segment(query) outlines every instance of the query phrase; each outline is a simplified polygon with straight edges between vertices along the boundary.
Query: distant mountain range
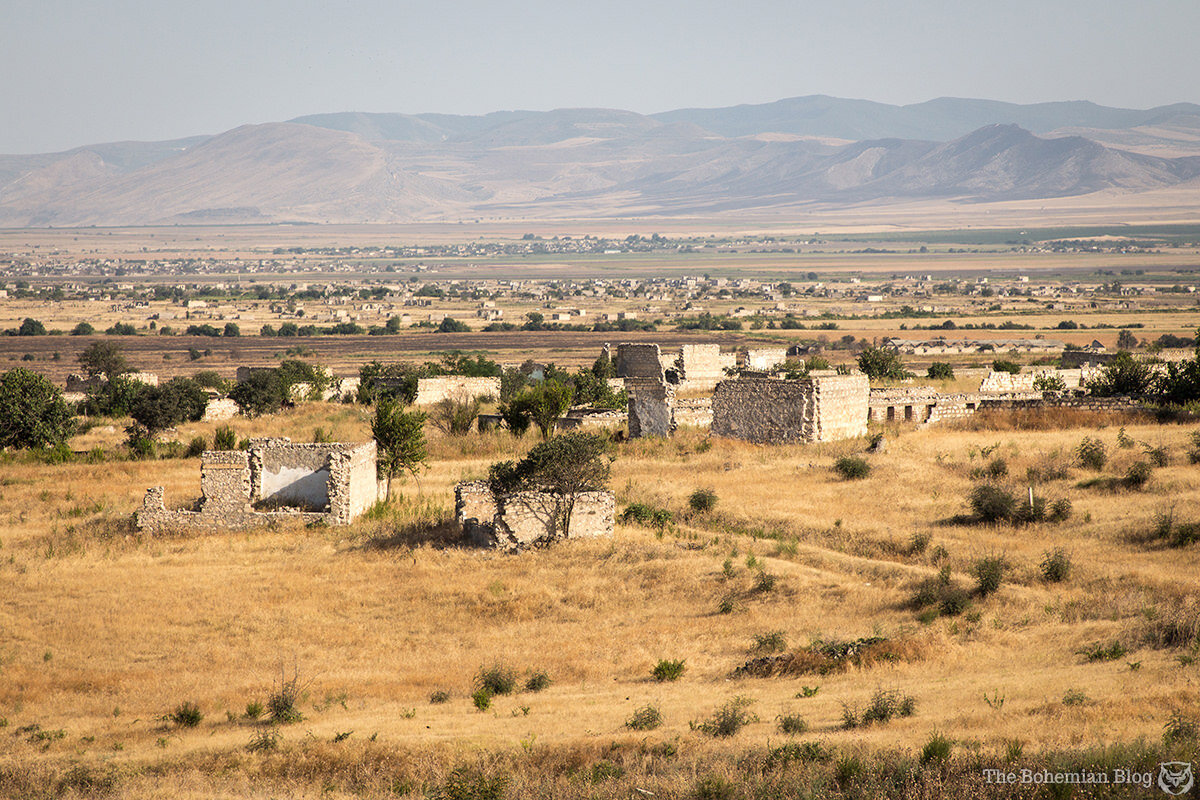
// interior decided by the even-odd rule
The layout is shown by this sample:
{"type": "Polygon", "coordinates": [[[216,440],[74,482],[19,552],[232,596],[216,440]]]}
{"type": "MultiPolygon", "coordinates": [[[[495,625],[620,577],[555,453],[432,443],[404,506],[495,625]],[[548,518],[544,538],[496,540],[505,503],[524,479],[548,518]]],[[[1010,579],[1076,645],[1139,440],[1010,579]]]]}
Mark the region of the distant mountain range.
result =
{"type": "Polygon", "coordinates": [[[603,109],[498,112],[481,116],[344,113],[317,115],[166,142],[121,142],[33,156],[0,156],[0,227],[278,222],[399,222],[493,218],[530,219],[731,214],[931,198],[976,202],[1070,196],[1102,191],[1137,192],[1180,186],[1200,192],[1200,106],[1185,103],[1137,111],[1081,102],[1018,105],[981,100],[944,98],[907,106],[815,96],[718,109],[685,109],[650,115],[603,109]]]}

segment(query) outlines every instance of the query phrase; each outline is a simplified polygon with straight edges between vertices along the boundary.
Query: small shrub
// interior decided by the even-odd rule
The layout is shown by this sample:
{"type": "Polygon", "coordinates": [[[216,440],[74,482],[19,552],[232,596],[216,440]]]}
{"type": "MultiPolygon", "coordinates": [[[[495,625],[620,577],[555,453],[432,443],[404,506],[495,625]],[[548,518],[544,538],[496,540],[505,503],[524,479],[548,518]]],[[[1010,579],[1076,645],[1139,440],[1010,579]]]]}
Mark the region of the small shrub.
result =
{"type": "Polygon", "coordinates": [[[261,702],[255,701],[251,701],[246,704],[244,712],[245,718],[254,721],[258,720],[264,713],[264,708],[261,702]]]}
{"type": "Polygon", "coordinates": [[[799,735],[808,731],[808,724],[800,714],[793,713],[777,716],[779,731],[789,735],[799,735]]]}
{"type": "Polygon", "coordinates": [[[998,457],[989,462],[985,470],[986,477],[991,480],[997,480],[1007,476],[1009,472],[1007,461],[1003,457],[998,457]]]}
{"type": "Polygon", "coordinates": [[[783,631],[774,631],[766,633],[760,634],[754,636],[754,644],[752,648],[754,652],[766,653],[781,652],[785,650],[787,646],[785,636],[783,631]]]}
{"type": "Polygon", "coordinates": [[[844,480],[856,480],[866,478],[870,472],[870,466],[865,459],[857,456],[843,456],[838,458],[834,465],[834,469],[844,480]]]}
{"type": "Polygon", "coordinates": [[[652,675],[654,679],[660,682],[665,682],[678,680],[684,674],[686,667],[684,660],[664,660],[659,661],[652,670],[652,675]]]}
{"type": "Polygon", "coordinates": [[[475,687],[486,691],[491,695],[509,695],[515,690],[517,683],[516,671],[498,662],[490,666],[481,667],[475,678],[475,687]]]}
{"type": "Polygon", "coordinates": [[[1063,705],[1070,706],[1079,706],[1090,702],[1090,698],[1081,690],[1075,689],[1071,689],[1066,692],[1062,699],[1063,705]]]}
{"type": "Polygon", "coordinates": [[[951,577],[951,568],[947,565],[940,570],[938,575],[924,580],[916,585],[908,605],[925,616],[929,615],[927,621],[931,621],[939,615],[956,616],[962,613],[970,603],[970,594],[951,577]]]}
{"type": "Polygon", "coordinates": [[[1126,428],[1122,426],[1119,430],[1117,436],[1117,444],[1119,448],[1125,449],[1132,448],[1135,443],[1133,439],[1127,435],[1126,428]]]}
{"type": "Polygon", "coordinates": [[[847,729],[875,724],[886,724],[894,718],[911,716],[915,713],[916,701],[911,695],[907,695],[895,690],[878,689],[872,696],[864,709],[860,710],[847,704],[843,706],[843,726],[847,729]]]}
{"type": "Polygon", "coordinates": [[[1128,468],[1122,482],[1125,486],[1132,489],[1142,489],[1152,476],[1153,469],[1149,463],[1144,461],[1137,461],[1128,468]]]}
{"type": "Polygon", "coordinates": [[[724,778],[714,775],[710,775],[700,780],[696,785],[695,794],[696,800],[734,800],[738,795],[737,786],[724,778]]]}
{"type": "Polygon", "coordinates": [[[699,513],[706,513],[711,511],[717,504],[718,498],[715,492],[710,489],[696,489],[689,497],[688,501],[690,509],[694,512],[699,513]]]}
{"type": "Polygon", "coordinates": [[[926,743],[922,749],[920,760],[922,764],[927,764],[933,761],[938,761],[943,762],[949,759],[953,748],[953,741],[941,735],[940,733],[934,732],[926,743]]]}
{"type": "Polygon", "coordinates": [[[741,696],[737,696],[715,710],[712,716],[706,720],[691,723],[691,729],[699,731],[715,738],[726,738],[734,735],[746,725],[758,721],[758,717],[745,710],[753,703],[752,699],[741,696]]]}
{"type": "Polygon", "coordinates": [[[1096,471],[1101,471],[1107,462],[1107,451],[1103,443],[1097,439],[1085,437],[1076,448],[1075,452],[1078,462],[1084,467],[1096,471]]]}
{"type": "Polygon", "coordinates": [[[1167,746],[1181,744],[1194,746],[1200,742],[1200,721],[1195,717],[1186,716],[1182,711],[1174,710],[1164,727],[1163,740],[1167,746]]]}
{"type": "Polygon", "coordinates": [[[1051,504],[1050,511],[1046,518],[1052,522],[1062,522],[1068,520],[1072,513],[1073,508],[1070,500],[1066,498],[1059,498],[1051,504]]]}
{"type": "Polygon", "coordinates": [[[249,752],[256,753],[270,752],[276,750],[281,736],[278,731],[268,728],[264,728],[257,732],[251,739],[246,748],[249,752]]]}
{"type": "Polygon", "coordinates": [[[1099,643],[1094,643],[1089,647],[1079,651],[1079,654],[1084,656],[1089,662],[1106,661],[1113,661],[1124,657],[1128,652],[1127,648],[1119,641],[1114,640],[1110,644],[1106,645],[1099,643]]]}
{"type": "Polygon", "coordinates": [[[429,704],[443,704],[449,702],[451,696],[449,692],[445,690],[437,690],[430,694],[429,704]]]}
{"type": "Polygon", "coordinates": [[[1042,577],[1047,582],[1054,583],[1066,581],[1069,577],[1072,567],[1070,556],[1063,548],[1056,548],[1055,550],[1046,552],[1040,565],[1042,577]]]}
{"type": "Polygon", "coordinates": [[[922,555],[926,550],[931,540],[931,535],[927,532],[919,532],[911,534],[907,548],[909,556],[915,556],[922,555]]]}
{"type": "Polygon", "coordinates": [[[505,775],[489,775],[476,768],[464,766],[454,769],[444,782],[430,789],[427,796],[430,800],[501,800],[505,795],[509,780],[505,775]]]}
{"type": "Polygon", "coordinates": [[[532,674],[527,680],[524,686],[525,692],[539,692],[550,686],[552,682],[548,674],[543,671],[539,671],[532,674]]]}
{"type": "Polygon", "coordinates": [[[759,593],[767,593],[773,591],[777,582],[777,576],[764,570],[759,570],[756,576],[753,591],[759,593]]]}
{"type": "Polygon", "coordinates": [[[1036,391],[1061,393],[1066,391],[1066,384],[1064,379],[1059,375],[1052,373],[1042,373],[1035,377],[1033,383],[1033,387],[1036,391]]]}
{"type": "Polygon", "coordinates": [[[196,436],[191,439],[184,454],[184,458],[195,458],[200,457],[207,448],[207,440],[202,436],[196,436]]]}
{"type": "Polygon", "coordinates": [[[1169,465],[1170,461],[1170,451],[1164,446],[1153,447],[1145,443],[1143,447],[1146,456],[1152,466],[1157,467],[1165,467],[1169,465]]]}
{"type": "Polygon", "coordinates": [[[996,522],[1012,519],[1017,505],[1017,500],[1011,491],[991,484],[982,484],[973,488],[969,496],[969,502],[976,518],[983,522],[996,522]]]}
{"type": "Polygon", "coordinates": [[[474,706],[480,711],[486,711],[491,705],[492,697],[492,693],[481,687],[472,693],[471,698],[474,706]]]}
{"type": "Polygon", "coordinates": [[[972,565],[971,574],[977,579],[977,592],[982,597],[986,597],[996,592],[1001,585],[1007,566],[1005,559],[1001,556],[991,555],[978,560],[972,565]]]}
{"type": "Polygon", "coordinates": [[[737,593],[731,592],[724,595],[719,601],[717,611],[721,614],[731,614],[738,608],[737,599],[737,593]]]}
{"type": "Polygon", "coordinates": [[[630,718],[626,721],[625,726],[632,730],[646,731],[656,729],[662,724],[663,718],[658,708],[652,705],[646,705],[636,710],[630,718]]]}
{"type": "Polygon", "coordinates": [[[196,704],[190,701],[185,701],[175,708],[167,717],[171,722],[180,727],[196,727],[203,720],[204,715],[196,704]]]}
{"type": "Polygon", "coordinates": [[[268,698],[267,709],[273,721],[280,724],[288,724],[303,721],[303,716],[298,707],[304,693],[304,688],[299,681],[298,674],[294,671],[291,679],[286,678],[286,671],[281,671],[280,680],[268,698]]]}
{"type": "Polygon", "coordinates": [[[217,428],[214,432],[213,437],[213,450],[230,451],[238,449],[238,438],[236,433],[231,426],[226,425],[217,428]]]}

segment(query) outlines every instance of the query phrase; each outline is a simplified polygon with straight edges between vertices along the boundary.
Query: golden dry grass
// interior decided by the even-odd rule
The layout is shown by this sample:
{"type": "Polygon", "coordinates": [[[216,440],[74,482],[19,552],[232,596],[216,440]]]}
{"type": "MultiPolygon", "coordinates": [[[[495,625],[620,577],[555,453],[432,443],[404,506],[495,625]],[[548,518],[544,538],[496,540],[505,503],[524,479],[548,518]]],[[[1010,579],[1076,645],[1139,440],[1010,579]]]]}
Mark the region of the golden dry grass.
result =
{"type": "MultiPolygon", "coordinates": [[[[1128,424],[1132,439],[1168,447],[1174,459],[1141,491],[1111,492],[1077,486],[1094,474],[1070,465],[1072,450],[1084,434],[1102,439],[1111,454],[1105,474],[1120,476],[1143,450],[1117,447],[1117,428],[1025,431],[895,430],[865,481],[841,481],[830,467],[837,456],[863,450],[862,441],[771,448],[706,438],[697,431],[621,445],[612,478],[619,506],[637,501],[676,511],[678,522],[664,531],[620,524],[612,540],[573,542],[512,556],[447,545],[443,533],[412,536],[452,514],[452,485],[531,445],[503,433],[431,441],[431,467],[418,486],[406,483],[398,508],[347,528],[282,527],[250,533],[150,539],[123,523],[149,485],[166,485],[168,504],[192,500],[199,488],[197,460],[45,465],[18,457],[0,464],[0,716],[0,766],[52,771],[73,763],[138,771],[124,790],[137,797],[278,796],[262,786],[287,786],[287,796],[316,796],[321,789],[298,774],[270,777],[271,769],[304,771],[243,750],[260,728],[241,717],[248,701],[265,702],[282,670],[297,671],[306,691],[303,722],[280,727],[285,748],[304,745],[303,759],[351,758],[327,742],[350,730],[353,758],[403,758],[405,775],[441,775],[458,759],[525,752],[594,763],[608,743],[670,743],[701,763],[779,741],[776,716],[800,712],[811,726],[806,738],[868,750],[919,748],[935,729],[993,754],[1019,739],[1030,752],[1159,738],[1170,712],[1200,710],[1196,665],[1181,666],[1186,650],[1154,648],[1148,640],[1152,618],[1164,619],[1194,601],[1200,548],[1154,548],[1129,540],[1168,505],[1186,519],[1200,494],[1200,470],[1183,456],[1193,427],[1128,424]],[[1071,475],[1036,487],[1040,495],[1071,498],[1075,514],[1065,523],[1021,527],[961,525],[973,469],[1003,456],[1013,485],[1025,487],[1026,468],[1055,462],[1071,475]],[[792,651],[812,641],[883,636],[905,643],[912,656],[829,674],[733,680],[730,673],[751,656],[754,635],[782,630],[792,651]],[[966,586],[974,559],[1001,553],[1012,567],[1001,590],[958,616],[922,624],[906,605],[914,583],[947,564],[966,586]],[[499,661],[525,675],[543,669],[554,681],[544,692],[499,696],[483,714],[468,699],[478,669],[499,661]],[[841,730],[842,704],[862,704],[880,686],[914,695],[918,713],[885,726],[841,730]],[[759,720],[730,741],[713,742],[688,727],[734,695],[749,696],[759,720]],[[1043,583],[1037,564],[1055,546],[1070,551],[1075,571],[1065,584],[1043,583]],[[664,725],[648,734],[628,731],[623,723],[648,702],[662,710],[664,725]],[[207,716],[196,728],[180,728],[159,719],[184,701],[195,701],[207,716]],[[662,658],[686,660],[686,674],[676,683],[655,683],[649,671],[662,658]],[[1079,650],[1116,640],[1131,651],[1115,661],[1088,662],[1079,650]],[[687,496],[696,488],[713,489],[720,501],[708,514],[687,513],[687,496]],[[777,577],[770,591],[755,590],[760,570],[777,577]],[[1061,702],[1072,689],[1087,694],[1080,706],[1061,702]],[[910,546],[914,533],[930,536],[923,553],[910,546]],[[428,702],[437,689],[452,695],[445,705],[428,702]],[[733,613],[718,613],[725,597],[734,598],[733,613]],[[816,686],[815,697],[796,698],[803,686],[816,686]],[[155,769],[171,776],[157,786],[155,769]]],[[[319,425],[341,440],[366,438],[366,415],[361,408],[314,404],[271,418],[233,423],[240,436],[271,434],[306,440],[319,425]]],[[[88,433],[87,447],[119,441],[120,426],[88,433]]],[[[191,425],[177,432],[183,441],[214,426],[191,425]]]]}

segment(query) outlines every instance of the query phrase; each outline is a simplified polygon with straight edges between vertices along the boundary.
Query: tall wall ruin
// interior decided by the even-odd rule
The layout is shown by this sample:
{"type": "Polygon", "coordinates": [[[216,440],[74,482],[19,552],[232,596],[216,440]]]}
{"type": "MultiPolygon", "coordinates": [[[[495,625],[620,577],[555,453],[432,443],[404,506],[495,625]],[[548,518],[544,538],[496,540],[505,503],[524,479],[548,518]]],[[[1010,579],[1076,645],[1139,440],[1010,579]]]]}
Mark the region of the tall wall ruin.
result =
{"type": "Polygon", "coordinates": [[[664,379],[664,370],[659,344],[645,344],[623,343],[618,345],[615,365],[617,377],[622,378],[645,378],[664,379]]]}
{"type": "Polygon", "coordinates": [[[762,443],[833,441],[866,434],[870,388],[865,375],[836,375],[792,380],[757,378],[726,380],[717,384],[713,399],[713,415],[712,434],[762,443]]]}
{"type": "Polygon", "coordinates": [[[675,387],[666,381],[647,378],[630,378],[625,381],[628,394],[628,414],[629,434],[631,438],[647,436],[669,437],[674,431],[676,427],[674,416],[675,394],[675,387]]]}

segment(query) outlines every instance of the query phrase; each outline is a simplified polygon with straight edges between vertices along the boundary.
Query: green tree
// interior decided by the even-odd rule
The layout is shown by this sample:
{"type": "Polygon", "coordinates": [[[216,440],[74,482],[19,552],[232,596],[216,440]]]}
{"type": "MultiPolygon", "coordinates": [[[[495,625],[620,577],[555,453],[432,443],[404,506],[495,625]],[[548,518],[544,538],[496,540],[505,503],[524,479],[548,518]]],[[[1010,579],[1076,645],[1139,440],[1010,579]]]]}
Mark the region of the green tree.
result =
{"type": "Polygon", "coordinates": [[[241,335],[239,326],[233,322],[227,322],[224,327],[223,334],[224,337],[238,337],[241,335]]]}
{"type": "Polygon", "coordinates": [[[1127,351],[1135,349],[1138,345],[1137,337],[1129,329],[1123,329],[1119,331],[1116,343],[1118,350],[1125,350],[1127,351]]]}
{"type": "Polygon", "coordinates": [[[1150,391],[1154,382],[1154,374],[1149,365],[1135,358],[1129,352],[1121,351],[1103,368],[1098,376],[1088,382],[1087,386],[1091,393],[1096,396],[1141,395],[1150,391]]]}
{"type": "Polygon", "coordinates": [[[70,335],[77,336],[88,336],[93,335],[96,333],[94,326],[87,322],[80,322],[71,330],[70,335]]]}
{"type": "Polygon", "coordinates": [[[954,372],[951,364],[944,362],[933,362],[928,368],[927,373],[927,377],[931,379],[946,380],[954,379],[954,372]]]}
{"type": "Polygon", "coordinates": [[[253,370],[245,381],[240,382],[230,390],[229,397],[237,403],[243,414],[251,417],[278,412],[287,400],[287,389],[278,370],[253,370]]]}
{"type": "Polygon", "coordinates": [[[43,336],[47,334],[46,329],[42,322],[32,318],[25,318],[17,330],[17,335],[22,336],[43,336]]]}
{"type": "Polygon", "coordinates": [[[530,388],[522,395],[525,407],[531,420],[538,427],[543,439],[547,440],[553,433],[555,424],[570,408],[573,395],[571,387],[553,380],[547,380],[530,388]]]}
{"type": "Polygon", "coordinates": [[[860,370],[871,380],[898,380],[909,376],[899,355],[894,349],[869,346],[862,351],[857,359],[860,370]]]}
{"type": "Polygon", "coordinates": [[[470,327],[465,323],[457,320],[451,317],[444,317],[437,328],[438,332],[446,333],[451,332],[470,332],[470,327]]]}
{"type": "Polygon", "coordinates": [[[579,495],[585,492],[604,490],[610,475],[612,459],[608,454],[606,442],[594,434],[574,432],[556,436],[536,445],[524,458],[517,462],[507,461],[493,464],[489,471],[488,485],[495,494],[510,494],[523,491],[534,491],[548,494],[552,500],[547,510],[552,522],[554,535],[561,538],[569,536],[571,519],[579,495]]]}
{"type": "Polygon", "coordinates": [[[387,479],[387,501],[391,500],[393,479],[402,472],[410,472],[416,479],[427,458],[427,446],[423,428],[426,417],[425,412],[416,411],[406,412],[400,404],[390,397],[383,395],[378,398],[372,425],[372,433],[377,445],[379,469],[387,479]]]}
{"type": "Polygon", "coordinates": [[[160,386],[142,385],[134,399],[129,410],[130,416],[147,431],[147,438],[152,439],[160,432],[186,421],[197,421],[202,418],[207,400],[205,393],[199,384],[191,378],[175,378],[160,386]]]}
{"type": "Polygon", "coordinates": [[[132,324],[119,322],[104,331],[107,335],[122,336],[132,336],[137,335],[137,330],[132,324]]]}
{"type": "Polygon", "coordinates": [[[59,389],[44,376],[23,368],[16,368],[0,375],[0,448],[44,448],[63,444],[75,432],[75,421],[59,389]]]}
{"type": "Polygon", "coordinates": [[[110,381],[123,374],[132,371],[119,344],[106,341],[96,341],[89,345],[76,359],[90,377],[107,377],[110,381]]]}

